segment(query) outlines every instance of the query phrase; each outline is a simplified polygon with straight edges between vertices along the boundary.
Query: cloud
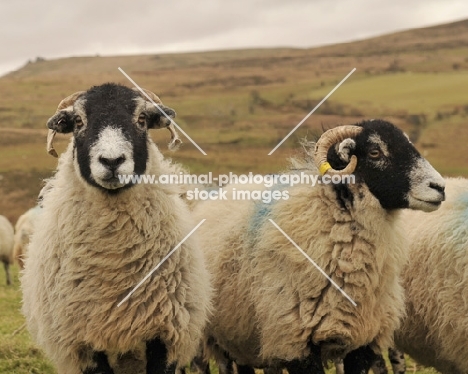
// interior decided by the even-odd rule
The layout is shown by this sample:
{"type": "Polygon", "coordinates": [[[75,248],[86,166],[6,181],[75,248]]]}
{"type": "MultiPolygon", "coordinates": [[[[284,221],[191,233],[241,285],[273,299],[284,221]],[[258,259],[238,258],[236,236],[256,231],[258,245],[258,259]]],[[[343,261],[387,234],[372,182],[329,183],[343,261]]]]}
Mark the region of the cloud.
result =
{"type": "Polygon", "coordinates": [[[134,54],[224,49],[248,47],[269,47],[280,46],[307,47],[365,38],[397,30],[435,24],[468,17],[468,10],[464,0],[448,0],[444,2],[437,0],[399,0],[391,1],[375,0],[337,1],[319,0],[239,0],[235,2],[221,2],[217,0],[206,0],[195,2],[188,0],[165,2],[150,0],[121,1],[101,0],[81,0],[70,2],[47,0],[40,2],[29,0],[0,3],[0,36],[2,43],[0,54],[0,74],[38,56],[49,58],[82,55],[134,54]]]}

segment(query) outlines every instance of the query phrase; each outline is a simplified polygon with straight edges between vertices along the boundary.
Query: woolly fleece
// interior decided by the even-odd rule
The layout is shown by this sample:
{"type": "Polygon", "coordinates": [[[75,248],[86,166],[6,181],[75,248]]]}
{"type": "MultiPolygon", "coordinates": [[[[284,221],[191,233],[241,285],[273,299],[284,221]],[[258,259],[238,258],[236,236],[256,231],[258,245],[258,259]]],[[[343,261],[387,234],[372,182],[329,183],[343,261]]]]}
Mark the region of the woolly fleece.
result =
{"type": "MultiPolygon", "coordinates": [[[[139,184],[116,195],[109,195],[85,183],[75,171],[72,142],[60,159],[57,173],[50,182],[53,186],[44,198],[44,208],[42,218],[33,234],[22,280],[23,308],[31,334],[57,366],[59,373],[78,374],[89,362],[92,351],[106,351],[110,356],[144,349],[143,342],[159,336],[168,347],[168,363],[176,362],[179,366],[189,362],[196,353],[207,320],[211,289],[202,253],[199,249],[195,236],[191,236],[122,306],[116,306],[143,277],[161,261],[196,225],[174,186],[139,184]]],[[[179,170],[164,159],[154,144],[148,140],[149,156],[146,174],[169,174],[179,170]]]]}
{"type": "Polygon", "coordinates": [[[14,242],[13,257],[18,263],[21,269],[24,268],[24,262],[23,258],[26,254],[29,246],[30,238],[34,230],[35,223],[39,218],[42,209],[38,206],[35,207],[30,209],[22,215],[19,218],[15,226],[14,242]]]}
{"type": "Polygon", "coordinates": [[[468,355],[467,337],[468,333],[468,180],[460,178],[448,178],[446,188],[447,199],[439,210],[429,214],[419,212],[407,211],[402,217],[410,242],[409,262],[403,273],[404,284],[407,300],[407,315],[396,335],[397,346],[423,365],[432,366],[442,373],[468,373],[466,362],[468,355]]]}
{"type": "MultiPolygon", "coordinates": [[[[308,340],[321,345],[324,359],[342,357],[348,352],[369,343],[378,351],[390,346],[404,308],[403,290],[399,282],[400,272],[406,260],[404,240],[398,218],[399,212],[386,212],[364,184],[348,185],[354,195],[354,202],[343,209],[330,185],[288,187],[289,199],[270,203],[267,210],[261,208],[262,203],[253,201],[206,201],[196,206],[194,213],[197,219],[206,218],[208,224],[201,228],[202,244],[209,268],[216,270],[213,276],[214,296],[214,315],[209,324],[208,334],[239,363],[258,367],[274,365],[277,360],[302,359],[309,355],[308,340]],[[355,308],[267,219],[274,220],[357,304],[355,308]]],[[[249,188],[243,185],[234,187],[245,190],[249,188]]]]}
{"type": "Polygon", "coordinates": [[[7,284],[10,277],[8,269],[9,265],[13,263],[13,248],[14,230],[12,225],[8,219],[4,216],[0,215],[0,262],[4,263],[5,270],[7,271],[7,284]]]}

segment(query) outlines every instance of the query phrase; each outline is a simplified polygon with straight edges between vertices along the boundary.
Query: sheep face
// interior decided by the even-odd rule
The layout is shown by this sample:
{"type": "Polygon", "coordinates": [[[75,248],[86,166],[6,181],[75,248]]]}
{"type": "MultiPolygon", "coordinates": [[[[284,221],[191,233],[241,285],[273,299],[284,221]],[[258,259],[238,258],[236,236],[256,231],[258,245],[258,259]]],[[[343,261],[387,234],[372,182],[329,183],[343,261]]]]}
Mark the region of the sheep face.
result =
{"type": "Polygon", "coordinates": [[[408,138],[403,132],[390,123],[380,120],[364,121],[356,126],[362,127],[362,131],[353,138],[347,138],[331,147],[328,152],[328,158],[331,165],[334,169],[344,169],[353,154],[358,158],[357,166],[354,172],[357,182],[365,183],[373,195],[377,198],[384,209],[390,210],[404,208],[416,209],[426,211],[432,211],[437,209],[445,198],[444,190],[445,182],[439,173],[422,157],[408,138]]]}
{"type": "MultiPolygon", "coordinates": [[[[119,180],[119,175],[133,175],[144,174],[148,160],[148,153],[149,139],[147,130],[153,128],[164,128],[170,125],[170,120],[163,115],[152,103],[146,100],[136,91],[127,87],[113,84],[106,84],[101,86],[96,86],[83,93],[69,106],[59,111],[48,121],[47,126],[51,129],[61,133],[68,133],[73,132],[74,140],[74,158],[75,168],[80,177],[87,183],[110,192],[116,192],[133,185],[119,180]]],[[[167,115],[173,118],[176,114],[173,110],[158,103],[167,115]]]]}

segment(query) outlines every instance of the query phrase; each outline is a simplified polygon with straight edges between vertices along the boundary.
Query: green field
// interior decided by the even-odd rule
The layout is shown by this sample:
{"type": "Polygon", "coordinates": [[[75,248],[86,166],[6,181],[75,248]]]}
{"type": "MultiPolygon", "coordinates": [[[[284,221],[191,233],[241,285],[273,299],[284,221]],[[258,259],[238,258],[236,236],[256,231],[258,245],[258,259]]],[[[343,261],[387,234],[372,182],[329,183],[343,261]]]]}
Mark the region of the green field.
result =
{"type": "MultiPolygon", "coordinates": [[[[310,49],[280,48],[137,56],[91,57],[74,57],[52,60],[36,59],[18,70],[0,78],[0,212],[15,223],[19,215],[34,205],[42,180],[52,174],[57,161],[45,153],[46,121],[54,112],[61,99],[76,91],[109,81],[131,85],[116,68],[122,67],[138,84],[159,94],[164,103],[177,111],[176,121],[209,155],[203,156],[186,138],[181,149],[174,153],[165,150],[170,134],[164,130],[154,132],[152,136],[166,156],[182,163],[193,173],[276,172],[285,168],[288,157],[297,151],[299,138],[315,139],[327,128],[371,118],[385,118],[405,130],[424,156],[443,174],[449,176],[468,176],[468,20],[452,24],[407,31],[356,42],[310,49]],[[290,130],[305,117],[326,94],[354,68],[358,70],[271,156],[266,156],[290,130]]],[[[11,334],[24,323],[19,311],[21,298],[16,277],[14,288],[3,286],[3,271],[0,271],[0,373],[54,373],[41,353],[31,342],[26,330],[11,334]]],[[[67,145],[69,136],[59,135],[55,144],[60,154],[67,145]]],[[[409,370],[415,373],[432,373],[432,369],[423,369],[408,360],[409,370]]]]}
{"type": "Polygon", "coordinates": [[[6,286],[3,272],[1,275],[0,298],[1,302],[0,315],[0,373],[19,374],[28,373],[41,374],[56,373],[53,367],[31,340],[28,331],[24,327],[24,319],[20,311],[21,307],[21,293],[19,289],[19,284],[17,271],[18,269],[15,265],[13,273],[14,284],[10,287],[6,286]]]}

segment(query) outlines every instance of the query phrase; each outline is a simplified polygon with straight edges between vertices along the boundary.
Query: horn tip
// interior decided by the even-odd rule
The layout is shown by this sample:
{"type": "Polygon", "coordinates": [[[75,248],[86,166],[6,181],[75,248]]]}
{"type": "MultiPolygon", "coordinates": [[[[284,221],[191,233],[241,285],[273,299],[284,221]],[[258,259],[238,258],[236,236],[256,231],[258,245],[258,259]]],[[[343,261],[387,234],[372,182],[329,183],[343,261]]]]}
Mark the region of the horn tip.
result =
{"type": "Polygon", "coordinates": [[[168,146],[169,150],[174,151],[178,150],[181,144],[183,143],[181,139],[177,138],[173,140],[168,144],[168,146]]]}
{"type": "Polygon", "coordinates": [[[58,155],[55,149],[53,148],[52,148],[48,150],[47,153],[52,156],[56,158],[58,158],[58,155]]]}

